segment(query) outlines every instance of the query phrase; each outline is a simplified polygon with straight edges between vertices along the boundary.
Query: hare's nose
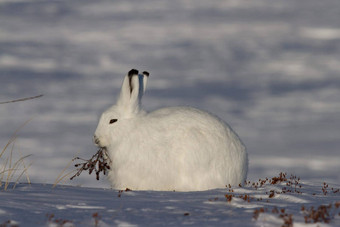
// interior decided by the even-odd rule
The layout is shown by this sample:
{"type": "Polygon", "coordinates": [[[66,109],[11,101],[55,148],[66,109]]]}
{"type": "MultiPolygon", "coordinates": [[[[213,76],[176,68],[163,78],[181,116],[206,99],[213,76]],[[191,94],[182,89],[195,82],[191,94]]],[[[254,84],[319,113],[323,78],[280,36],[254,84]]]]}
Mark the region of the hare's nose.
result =
{"type": "Polygon", "coordinates": [[[100,143],[100,140],[95,136],[93,138],[93,142],[97,145],[101,144],[100,143]]]}

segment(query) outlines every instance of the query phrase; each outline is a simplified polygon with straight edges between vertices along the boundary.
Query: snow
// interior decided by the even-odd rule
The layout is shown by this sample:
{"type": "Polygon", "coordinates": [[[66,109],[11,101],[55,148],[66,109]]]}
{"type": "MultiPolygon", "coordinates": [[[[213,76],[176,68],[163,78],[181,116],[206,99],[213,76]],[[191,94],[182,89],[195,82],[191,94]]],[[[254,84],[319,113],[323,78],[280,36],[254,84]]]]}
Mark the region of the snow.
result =
{"type": "MultiPolygon", "coordinates": [[[[337,194],[332,197],[311,195],[320,192],[323,182],[338,185],[340,181],[340,139],[340,69],[337,64],[340,57],[339,20],[340,2],[336,0],[277,0],[274,5],[270,0],[241,0],[223,1],[185,0],[167,1],[143,0],[91,1],[87,0],[57,1],[31,0],[0,0],[0,102],[43,94],[42,98],[23,102],[0,105],[0,148],[4,147],[16,129],[33,117],[32,121],[20,130],[13,150],[15,154],[33,155],[24,160],[26,164],[32,164],[28,171],[33,186],[18,185],[13,191],[1,192],[0,212],[0,224],[10,219],[18,222],[20,226],[34,222],[30,215],[43,224],[47,224],[46,212],[55,213],[56,218],[68,219],[79,222],[86,220],[93,223],[92,213],[97,210],[74,208],[68,206],[104,207],[119,214],[110,219],[102,211],[102,225],[145,224],[154,220],[155,225],[167,220],[172,224],[199,223],[211,225],[274,225],[283,221],[270,212],[260,214],[257,221],[252,220],[252,213],[255,208],[237,208],[249,203],[223,201],[225,189],[194,193],[127,192],[119,199],[104,178],[97,183],[94,177],[83,174],[76,180],[59,182],[70,186],[60,186],[54,190],[50,189],[60,172],[75,155],[85,158],[90,157],[96,150],[92,143],[92,137],[101,113],[115,101],[124,76],[132,67],[151,72],[144,100],[145,109],[154,110],[165,106],[190,105],[214,113],[231,125],[246,145],[249,153],[249,180],[256,181],[260,178],[271,177],[282,171],[300,176],[307,195],[295,195],[279,200],[273,199],[271,203],[285,207],[294,214],[294,225],[304,224],[299,212],[301,203],[295,201],[307,201],[306,205],[318,206],[340,200],[337,194]],[[113,202],[130,201],[123,205],[132,210],[123,210],[105,203],[111,194],[114,198],[113,202]],[[171,207],[178,208],[173,200],[179,199],[180,212],[162,207],[157,199],[171,207]],[[53,198],[55,194],[69,199],[63,202],[53,198]],[[92,192],[97,195],[90,202],[87,195],[92,192]],[[215,196],[222,201],[205,203],[215,196]],[[52,205],[58,204],[65,210],[59,210],[52,205]],[[211,218],[205,220],[203,213],[211,218]],[[75,195],[74,201],[68,194],[75,195]]],[[[339,225],[338,218],[330,223],[334,226],[339,225]]],[[[262,207],[262,203],[252,202],[253,206],[262,207]]],[[[257,193],[249,188],[251,194],[257,193]]]]}
{"type": "Polygon", "coordinates": [[[316,208],[323,204],[327,205],[332,204],[332,208],[328,210],[332,221],[328,223],[321,221],[317,223],[318,226],[340,226],[340,207],[336,208],[336,202],[340,203],[340,192],[334,193],[340,185],[330,185],[326,188],[327,194],[322,191],[323,185],[317,185],[313,182],[300,181],[297,188],[299,192],[295,192],[295,186],[287,186],[288,180],[274,185],[267,183],[257,189],[250,185],[243,188],[236,187],[196,192],[187,192],[137,191],[120,191],[109,189],[78,187],[61,185],[52,189],[52,185],[34,184],[30,185],[20,184],[13,190],[1,191],[0,219],[2,223],[9,220],[14,221],[20,226],[54,226],[58,220],[67,221],[69,226],[95,226],[94,214],[98,215],[99,226],[158,226],[162,225],[171,226],[180,226],[184,225],[193,226],[279,226],[283,224],[283,220],[277,213],[273,213],[272,209],[285,209],[285,214],[292,214],[294,226],[317,226],[313,224],[306,224],[303,217],[308,215],[300,210],[303,205],[307,210],[312,207],[316,208]],[[269,211],[260,214],[258,218],[254,219],[254,210],[264,208],[269,211]],[[284,194],[276,194],[269,199],[269,194],[273,190],[277,193],[289,189],[293,190],[284,194]],[[228,202],[225,195],[233,195],[232,200],[228,202]],[[249,196],[249,201],[243,199],[245,195],[249,196]]]}

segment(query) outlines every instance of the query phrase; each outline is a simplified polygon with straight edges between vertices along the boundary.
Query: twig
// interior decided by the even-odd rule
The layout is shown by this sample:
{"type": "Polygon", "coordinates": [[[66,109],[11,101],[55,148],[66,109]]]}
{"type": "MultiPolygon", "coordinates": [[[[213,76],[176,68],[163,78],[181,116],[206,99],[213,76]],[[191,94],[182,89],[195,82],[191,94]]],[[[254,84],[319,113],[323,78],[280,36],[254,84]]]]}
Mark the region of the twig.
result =
{"type": "Polygon", "coordinates": [[[88,170],[89,174],[90,174],[94,171],[96,174],[96,179],[99,180],[99,175],[101,171],[105,176],[107,172],[110,169],[111,161],[107,153],[107,152],[106,148],[100,148],[92,157],[91,159],[87,160],[77,157],[72,160],[81,160],[85,162],[75,164],[75,167],[79,167],[76,174],[69,179],[72,180],[76,177],[80,175],[84,170],[88,170]]]}

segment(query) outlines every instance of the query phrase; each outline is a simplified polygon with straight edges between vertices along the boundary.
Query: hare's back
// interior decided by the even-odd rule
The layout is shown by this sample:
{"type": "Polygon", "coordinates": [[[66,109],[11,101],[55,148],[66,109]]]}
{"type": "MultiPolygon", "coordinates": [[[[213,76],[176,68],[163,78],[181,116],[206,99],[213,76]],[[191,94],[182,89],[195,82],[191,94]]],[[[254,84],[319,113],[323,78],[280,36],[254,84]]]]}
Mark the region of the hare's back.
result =
{"type": "Polygon", "coordinates": [[[170,108],[165,108],[149,113],[148,116],[151,122],[152,122],[160,127],[165,127],[169,129],[181,129],[185,130],[188,129],[193,130],[197,130],[203,132],[208,135],[209,134],[212,136],[217,136],[215,135],[224,136],[222,135],[233,133],[231,129],[225,122],[221,120],[217,117],[209,113],[195,108],[189,107],[168,107],[170,108]]]}

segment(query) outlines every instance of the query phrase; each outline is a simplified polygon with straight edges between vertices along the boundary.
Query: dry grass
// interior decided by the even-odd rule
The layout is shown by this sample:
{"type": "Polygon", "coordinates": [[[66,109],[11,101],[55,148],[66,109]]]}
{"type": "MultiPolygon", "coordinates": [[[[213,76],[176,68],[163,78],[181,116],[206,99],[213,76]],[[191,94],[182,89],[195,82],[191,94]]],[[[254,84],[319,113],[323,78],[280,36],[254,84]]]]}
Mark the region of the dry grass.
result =
{"type": "MultiPolygon", "coordinates": [[[[22,124],[14,133],[10,138],[5,146],[0,153],[0,190],[3,186],[3,190],[7,190],[10,184],[10,182],[14,182],[13,189],[14,189],[23,175],[25,175],[28,183],[30,184],[31,182],[27,171],[32,164],[26,165],[25,159],[31,155],[24,156],[21,151],[17,152],[17,158],[14,158],[14,151],[15,143],[17,139],[17,135],[20,130],[33,119],[31,118],[22,124]],[[18,175],[16,173],[19,171],[18,175]]],[[[4,104],[20,102],[39,98],[44,95],[36,95],[38,96],[27,97],[8,101],[0,102],[0,104],[4,104]]]]}
{"type": "MultiPolygon", "coordinates": [[[[0,188],[4,186],[4,190],[7,190],[9,183],[13,181],[15,173],[20,169],[21,171],[19,175],[15,181],[13,188],[14,189],[23,175],[25,174],[27,182],[30,184],[31,182],[26,170],[32,165],[30,164],[27,166],[25,163],[25,159],[30,155],[24,156],[20,151],[20,156],[18,160],[13,164],[13,151],[15,142],[17,138],[17,134],[28,122],[32,120],[31,118],[18,128],[13,135],[9,140],[6,145],[3,149],[0,154],[0,188]],[[9,157],[4,157],[7,151],[9,157]],[[7,149],[11,146],[10,152],[9,149],[7,149]],[[6,180],[3,182],[4,178],[6,180]]],[[[66,173],[65,172],[70,166],[76,158],[76,157],[72,159],[57,177],[53,185],[53,189],[62,181],[67,177],[76,172],[76,169],[66,173]]],[[[27,97],[8,101],[0,102],[0,105],[25,101],[39,98],[44,95],[36,95],[38,96],[27,97]]]]}
{"type": "Polygon", "coordinates": [[[25,159],[31,155],[24,156],[21,152],[17,152],[16,156],[14,153],[15,148],[15,144],[17,140],[17,133],[28,123],[33,119],[30,119],[25,122],[16,130],[0,153],[0,189],[7,190],[11,182],[14,182],[13,189],[14,189],[23,175],[25,175],[28,183],[31,184],[30,179],[27,172],[31,164],[27,165],[26,166],[25,159]]]}
{"type": "MultiPolygon", "coordinates": [[[[67,177],[76,172],[76,170],[73,170],[69,172],[65,173],[65,172],[70,166],[73,162],[75,158],[74,158],[70,160],[66,166],[60,173],[56,179],[52,187],[53,188],[54,188],[62,181],[67,177]]],[[[80,151],[76,152],[79,153],[79,152],[80,151]]]]}

